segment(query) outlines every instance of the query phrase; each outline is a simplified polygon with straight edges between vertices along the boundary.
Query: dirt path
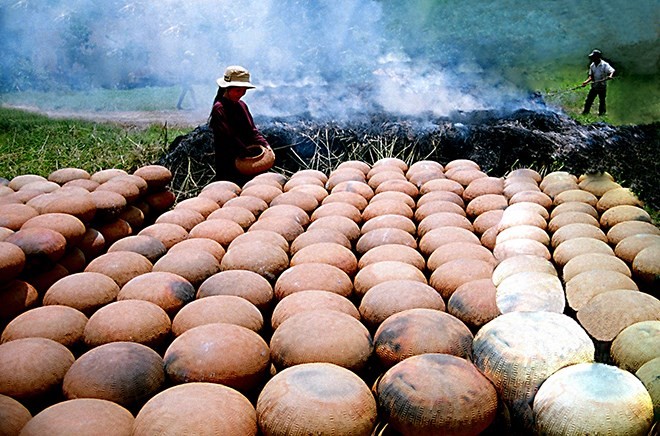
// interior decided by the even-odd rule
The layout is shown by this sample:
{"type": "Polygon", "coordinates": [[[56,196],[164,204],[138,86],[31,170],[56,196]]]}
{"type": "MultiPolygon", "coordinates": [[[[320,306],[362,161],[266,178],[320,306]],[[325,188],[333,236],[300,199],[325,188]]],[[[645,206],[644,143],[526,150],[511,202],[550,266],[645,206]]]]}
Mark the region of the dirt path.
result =
{"type": "Polygon", "coordinates": [[[207,111],[198,110],[196,111],[178,110],[162,111],[94,111],[84,112],[63,110],[44,110],[36,107],[15,105],[2,105],[5,107],[27,111],[41,114],[54,119],[76,119],[104,123],[112,123],[121,125],[125,127],[130,127],[145,128],[154,124],[172,127],[183,128],[193,128],[201,124],[205,123],[208,115],[207,111]]]}

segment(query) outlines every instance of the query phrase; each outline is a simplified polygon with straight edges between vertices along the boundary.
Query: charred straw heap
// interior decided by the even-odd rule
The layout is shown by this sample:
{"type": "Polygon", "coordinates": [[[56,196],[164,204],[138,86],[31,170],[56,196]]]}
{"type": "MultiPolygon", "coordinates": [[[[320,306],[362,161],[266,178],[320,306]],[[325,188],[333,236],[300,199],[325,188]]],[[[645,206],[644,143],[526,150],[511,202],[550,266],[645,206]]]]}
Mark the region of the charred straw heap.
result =
{"type": "MultiPolygon", "coordinates": [[[[472,159],[491,175],[500,176],[519,166],[533,167],[541,171],[563,170],[578,174],[607,171],[634,191],[652,208],[660,209],[660,192],[656,189],[660,166],[659,123],[636,126],[612,126],[603,122],[584,125],[564,115],[550,111],[534,111],[522,109],[510,112],[490,110],[457,113],[441,118],[407,118],[378,114],[347,122],[318,122],[299,118],[257,120],[258,125],[276,151],[278,159],[276,166],[283,173],[290,174],[307,167],[329,172],[342,161],[356,159],[371,163],[383,157],[398,157],[410,163],[424,158],[445,162],[459,158],[472,159]]],[[[158,163],[171,169],[174,176],[172,186],[182,197],[193,195],[213,178],[213,139],[211,130],[205,125],[200,125],[187,135],[178,137],[171,143],[169,152],[158,163]]]]}

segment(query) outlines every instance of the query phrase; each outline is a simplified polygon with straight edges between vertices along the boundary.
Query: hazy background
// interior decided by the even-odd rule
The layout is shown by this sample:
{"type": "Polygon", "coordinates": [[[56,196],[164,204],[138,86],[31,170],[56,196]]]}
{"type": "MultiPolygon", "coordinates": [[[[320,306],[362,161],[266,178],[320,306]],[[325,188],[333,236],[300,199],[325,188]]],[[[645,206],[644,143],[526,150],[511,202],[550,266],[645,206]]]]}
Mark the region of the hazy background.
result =
{"type": "MultiPolygon", "coordinates": [[[[658,0],[507,0],[491,1],[461,0],[186,0],[105,0],[0,0],[0,93],[23,91],[86,91],[99,88],[124,89],[176,85],[184,52],[191,52],[195,83],[212,87],[227,65],[239,64],[248,68],[259,89],[248,93],[247,100],[254,114],[268,116],[304,116],[317,119],[335,119],[376,111],[407,115],[429,113],[437,116],[473,109],[535,107],[540,103],[526,75],[528,71],[549,70],[568,63],[576,66],[575,84],[586,78],[587,54],[597,46],[621,73],[657,76],[660,56],[659,36],[660,10],[658,0]]],[[[209,104],[214,95],[197,95],[201,104],[209,104]]]]}

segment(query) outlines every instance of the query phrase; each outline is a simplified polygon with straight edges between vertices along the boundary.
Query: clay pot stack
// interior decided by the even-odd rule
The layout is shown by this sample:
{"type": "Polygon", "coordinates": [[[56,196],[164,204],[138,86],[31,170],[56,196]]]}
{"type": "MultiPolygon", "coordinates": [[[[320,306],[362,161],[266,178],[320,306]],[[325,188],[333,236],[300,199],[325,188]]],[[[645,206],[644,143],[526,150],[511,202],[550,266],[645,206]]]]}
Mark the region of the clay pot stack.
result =
{"type": "Polygon", "coordinates": [[[0,429],[9,434],[39,434],[48,428],[66,433],[142,434],[206,431],[247,434],[327,433],[353,435],[556,431],[574,428],[578,433],[650,431],[657,398],[657,327],[660,304],[655,296],[660,233],[636,197],[606,173],[579,177],[558,170],[544,175],[525,167],[496,178],[470,159],[413,162],[388,156],[370,164],[354,160],[343,162],[327,174],[310,168],[288,176],[272,172],[260,174],[242,186],[220,180],[205,186],[197,196],[176,202],[167,185],[172,175],[164,167],[148,166],[131,173],[112,169],[90,174],[70,168],[45,177],[19,176],[0,191],[0,315],[4,322],[0,347],[0,403],[6,405],[0,429]],[[599,415],[583,420],[583,413],[599,398],[607,400],[599,415]],[[63,201],[66,192],[76,201],[63,201]]]}

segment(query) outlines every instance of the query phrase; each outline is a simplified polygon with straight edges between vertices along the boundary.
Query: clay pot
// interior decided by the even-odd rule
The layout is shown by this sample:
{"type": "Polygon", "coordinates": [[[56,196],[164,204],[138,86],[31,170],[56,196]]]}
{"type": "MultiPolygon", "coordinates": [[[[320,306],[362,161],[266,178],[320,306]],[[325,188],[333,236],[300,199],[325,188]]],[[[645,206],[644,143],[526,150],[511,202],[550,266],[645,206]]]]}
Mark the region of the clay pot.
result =
{"type": "Polygon", "coordinates": [[[321,309],[313,311],[308,311],[297,314],[284,321],[273,334],[270,342],[271,356],[273,363],[278,370],[305,363],[320,362],[333,363],[353,371],[358,371],[365,367],[373,349],[371,336],[366,328],[357,320],[351,316],[334,310],[321,309]]]}
{"type": "Polygon", "coordinates": [[[426,276],[416,267],[407,263],[396,261],[383,261],[368,265],[357,273],[354,280],[355,293],[359,300],[366,294],[368,290],[381,283],[393,280],[409,280],[427,284],[426,276]]]}
{"type": "Polygon", "coordinates": [[[378,404],[384,420],[394,429],[404,434],[478,434],[485,430],[495,419],[498,406],[497,393],[492,384],[478,370],[470,361],[451,355],[436,353],[429,353],[408,358],[389,369],[376,384],[375,389],[378,404]]]}
{"type": "Polygon", "coordinates": [[[442,245],[455,242],[467,242],[479,245],[481,240],[471,231],[461,227],[445,226],[429,230],[419,241],[419,250],[427,257],[442,245]]]}
{"type": "Polygon", "coordinates": [[[621,205],[619,206],[615,206],[603,212],[600,218],[600,225],[604,228],[608,229],[619,223],[632,220],[652,223],[649,213],[640,207],[629,205],[621,205]]]}
{"type": "Polygon", "coordinates": [[[589,253],[600,253],[614,255],[612,248],[606,243],[600,240],[586,237],[578,237],[566,241],[558,245],[555,249],[552,256],[556,264],[563,267],[565,264],[573,258],[579,255],[589,253]]]}
{"type": "Polygon", "coordinates": [[[368,206],[362,211],[362,219],[366,222],[373,218],[384,215],[392,214],[401,215],[412,220],[414,214],[410,206],[397,200],[380,200],[375,202],[370,202],[368,206]]]}
{"type": "Polygon", "coordinates": [[[269,205],[262,199],[257,197],[247,196],[241,196],[229,199],[223,205],[223,207],[236,206],[245,208],[252,212],[255,217],[259,217],[260,214],[267,209],[269,205]]]}
{"type": "Polygon", "coordinates": [[[416,203],[413,197],[403,192],[395,191],[384,191],[376,194],[372,197],[369,203],[373,203],[377,201],[384,200],[395,200],[407,204],[410,208],[415,208],[416,203]]]}
{"type": "Polygon", "coordinates": [[[164,345],[169,338],[171,331],[171,322],[167,313],[160,307],[153,303],[143,300],[124,300],[111,303],[97,310],[89,319],[84,330],[84,342],[90,348],[113,342],[134,342],[145,345],[150,348],[158,350],[164,345]]]}
{"type": "Polygon", "coordinates": [[[50,181],[62,185],[70,181],[78,179],[89,179],[92,177],[86,170],[77,168],[60,168],[62,169],[55,170],[50,173],[47,178],[50,181]]]}
{"type": "Polygon", "coordinates": [[[176,274],[168,272],[153,271],[135,277],[126,283],[121,289],[117,295],[117,300],[144,300],[155,304],[161,308],[171,317],[172,317],[186,304],[195,298],[195,289],[189,281],[182,277],[176,274]]]}
{"type": "Polygon", "coordinates": [[[233,187],[221,186],[216,185],[212,186],[212,184],[205,186],[202,190],[198,195],[198,197],[209,198],[216,202],[219,206],[223,207],[225,203],[231,199],[236,198],[241,191],[241,188],[236,185],[232,183],[233,187]]]}
{"type": "Polygon", "coordinates": [[[363,235],[373,230],[385,228],[402,230],[413,236],[415,236],[417,232],[416,226],[413,220],[402,215],[392,214],[386,214],[375,217],[364,223],[361,227],[361,234],[363,235]]]}
{"type": "Polygon", "coordinates": [[[319,218],[309,224],[307,231],[319,228],[329,228],[338,230],[342,233],[352,242],[357,241],[361,234],[360,227],[352,220],[343,216],[328,216],[319,218]]]}
{"type": "Polygon", "coordinates": [[[549,209],[552,207],[552,198],[542,192],[538,191],[519,191],[509,197],[509,204],[526,203],[534,203],[544,207],[544,208],[549,209]]]}
{"type": "Polygon", "coordinates": [[[144,198],[144,201],[149,205],[150,209],[154,215],[158,215],[168,210],[172,207],[176,201],[176,197],[174,193],[168,190],[163,190],[151,194],[147,194],[144,198]]]}
{"type": "Polygon", "coordinates": [[[637,234],[649,234],[660,235],[660,229],[651,223],[640,221],[625,221],[615,225],[607,231],[607,236],[610,244],[614,246],[627,237],[637,234]]]}
{"type": "Polygon", "coordinates": [[[283,192],[281,185],[275,186],[267,184],[254,184],[254,185],[246,187],[245,186],[241,192],[240,196],[251,196],[259,198],[263,200],[269,204],[272,200],[283,192]]]}
{"type": "Polygon", "coordinates": [[[239,173],[244,175],[251,176],[267,171],[272,168],[275,162],[275,155],[273,151],[270,147],[256,146],[254,148],[259,151],[251,153],[248,157],[237,157],[235,160],[235,166],[239,173]]]}
{"type": "Polygon", "coordinates": [[[146,436],[171,432],[171,434],[228,434],[238,434],[246,436],[255,436],[257,432],[257,420],[254,408],[247,398],[232,388],[214,383],[194,382],[168,388],[151,398],[140,410],[135,419],[131,434],[138,436],[146,436]],[[199,407],[200,401],[205,407],[199,407]]]}
{"type": "Polygon", "coordinates": [[[272,244],[256,241],[239,244],[229,249],[223,258],[220,265],[222,271],[234,269],[242,269],[255,272],[263,276],[270,281],[274,281],[289,265],[289,259],[286,252],[279,247],[272,244]]]}
{"type": "Polygon", "coordinates": [[[166,212],[159,216],[155,221],[156,224],[165,223],[177,224],[189,232],[196,225],[204,221],[205,217],[198,211],[191,208],[178,208],[166,212]]]}
{"type": "Polygon", "coordinates": [[[430,202],[440,201],[444,201],[454,203],[462,209],[465,207],[465,203],[461,196],[455,192],[449,191],[440,190],[436,191],[430,191],[420,197],[417,202],[417,207],[420,207],[430,202]]]}
{"type": "Polygon", "coordinates": [[[371,169],[370,165],[362,161],[356,160],[350,160],[341,162],[337,167],[337,170],[347,168],[354,168],[360,170],[366,176],[370,169],[371,169]]]}
{"type": "Polygon", "coordinates": [[[30,269],[36,271],[52,268],[53,265],[64,256],[66,249],[66,239],[62,234],[49,228],[36,227],[23,229],[17,231],[6,238],[5,242],[13,244],[21,248],[25,255],[26,260],[25,269],[30,269]]]}
{"type": "Polygon", "coordinates": [[[244,327],[223,323],[213,323],[195,327],[178,336],[170,345],[164,355],[165,369],[170,380],[175,383],[204,382],[218,383],[244,392],[248,392],[258,387],[263,381],[270,367],[269,347],[257,333],[244,327]]]}
{"type": "Polygon", "coordinates": [[[578,312],[576,317],[580,323],[589,334],[597,340],[605,342],[611,341],[625,328],[637,322],[652,320],[660,320],[660,301],[651,295],[639,291],[629,290],[613,290],[593,296],[578,312]],[[623,312],[627,316],[620,316],[623,312]]]}
{"type": "Polygon", "coordinates": [[[63,393],[67,399],[85,398],[96,398],[110,401],[127,408],[139,407],[156,393],[161,387],[166,379],[163,368],[163,360],[155,351],[144,345],[132,342],[113,342],[101,345],[85,353],[75,361],[65,375],[62,387],[63,393]]]}
{"type": "Polygon", "coordinates": [[[610,434],[647,435],[653,422],[653,404],[650,396],[643,384],[631,373],[612,366],[599,363],[580,363],[559,370],[548,378],[541,386],[533,401],[534,419],[537,431],[541,434],[559,435],[610,434]]]}
{"type": "Polygon", "coordinates": [[[553,264],[547,258],[534,255],[520,255],[507,258],[501,261],[495,268],[492,275],[492,280],[495,286],[499,285],[503,280],[515,274],[523,272],[540,272],[557,276],[557,272],[553,264]]]}
{"type": "Polygon", "coordinates": [[[287,296],[277,303],[271,317],[271,325],[274,330],[278,328],[281,324],[289,318],[297,314],[302,312],[323,309],[335,310],[349,315],[360,321],[360,313],[349,299],[337,294],[327,291],[309,290],[307,291],[300,291],[287,296]]]}
{"type": "Polygon", "coordinates": [[[356,193],[350,192],[336,192],[328,195],[322,202],[322,204],[328,204],[336,202],[345,203],[355,206],[361,213],[369,202],[361,195],[356,193]]]}
{"type": "Polygon", "coordinates": [[[219,219],[217,218],[230,220],[240,225],[246,231],[256,220],[256,218],[252,212],[245,208],[236,206],[231,206],[229,207],[223,207],[213,212],[208,216],[207,220],[219,219]]]}
{"type": "Polygon", "coordinates": [[[32,417],[31,413],[21,403],[10,397],[5,395],[0,395],[0,410],[2,410],[0,424],[0,433],[7,435],[18,435],[25,425],[32,417]]]}
{"type": "Polygon", "coordinates": [[[442,227],[461,227],[474,233],[474,229],[471,222],[464,216],[458,214],[447,212],[440,212],[428,216],[421,221],[418,225],[418,235],[422,237],[431,230],[442,227]]]}
{"type": "Polygon", "coordinates": [[[428,258],[427,265],[430,271],[434,271],[442,265],[454,260],[467,258],[472,259],[478,259],[492,264],[494,268],[498,263],[491,251],[481,245],[478,245],[471,242],[451,242],[438,247],[428,258]]]}
{"type": "Polygon", "coordinates": [[[374,336],[374,350],[382,366],[387,369],[409,357],[429,353],[441,353],[448,354],[471,360],[473,335],[464,323],[450,314],[437,310],[425,308],[413,308],[393,314],[382,322],[374,336]]]}
{"type": "Polygon", "coordinates": [[[613,270],[596,269],[588,271],[582,272],[567,281],[565,287],[566,297],[570,306],[577,311],[586,305],[594,296],[613,290],[620,290],[624,289],[638,291],[638,286],[629,276],[613,270]]]}
{"type": "Polygon", "coordinates": [[[595,207],[598,201],[598,197],[590,192],[580,189],[575,189],[562,192],[555,197],[553,201],[553,205],[559,205],[563,203],[570,202],[580,202],[588,204],[593,207],[595,207]]]}
{"type": "Polygon", "coordinates": [[[627,205],[641,207],[642,203],[636,195],[628,188],[615,188],[604,193],[595,206],[600,213],[603,213],[607,210],[613,207],[623,205],[627,205]]]}
{"type": "Polygon", "coordinates": [[[435,200],[426,202],[417,208],[415,212],[414,218],[416,222],[420,222],[429,215],[440,212],[448,212],[455,213],[460,215],[467,216],[463,208],[457,204],[453,202],[444,200],[435,200]]]}
{"type": "Polygon", "coordinates": [[[10,281],[18,276],[22,271],[26,263],[26,256],[22,249],[18,246],[9,242],[0,242],[0,282],[5,283],[10,281]]]}
{"type": "Polygon", "coordinates": [[[503,193],[504,185],[504,179],[495,177],[484,177],[473,180],[465,189],[462,196],[465,201],[469,202],[477,197],[488,194],[493,194],[500,195],[503,193]]]}
{"type": "Polygon", "coordinates": [[[271,202],[271,206],[283,204],[288,204],[300,207],[302,209],[310,215],[318,206],[320,202],[316,197],[309,193],[298,190],[291,190],[283,193],[274,198],[271,202]]]}
{"type": "MultiPolygon", "coordinates": [[[[551,243],[550,237],[546,231],[536,226],[530,225],[518,225],[503,230],[497,234],[496,240],[496,244],[500,244],[513,239],[524,239],[533,240],[538,242],[545,246],[549,246],[551,243]]],[[[595,227],[586,225],[595,230],[600,230],[595,227]]]]}
{"type": "Polygon", "coordinates": [[[498,194],[485,194],[475,198],[468,203],[466,207],[466,212],[467,216],[473,219],[485,212],[493,210],[503,210],[507,208],[508,202],[504,195],[498,194]]]}
{"type": "Polygon", "coordinates": [[[88,398],[83,398],[60,402],[51,406],[34,416],[22,430],[22,434],[35,436],[45,434],[102,434],[112,436],[119,436],[131,434],[134,420],[133,416],[127,409],[110,401],[88,398]]]}
{"type": "Polygon", "coordinates": [[[450,261],[438,267],[431,275],[428,283],[437,290],[445,300],[448,300],[456,289],[463,284],[473,280],[490,278],[494,268],[493,264],[479,259],[462,258],[450,261]]]}
{"type": "Polygon", "coordinates": [[[151,263],[155,263],[159,259],[166,254],[168,250],[161,241],[151,236],[143,235],[137,235],[133,236],[130,236],[120,239],[115,242],[108,248],[108,252],[125,251],[130,251],[140,254],[148,259],[151,263]]]}
{"type": "Polygon", "coordinates": [[[319,290],[332,292],[345,297],[350,297],[353,292],[353,284],[351,279],[347,273],[341,269],[333,265],[322,263],[302,263],[289,268],[282,273],[277,280],[274,287],[275,297],[279,300],[293,293],[306,290],[319,290]]]}
{"type": "Polygon", "coordinates": [[[133,174],[140,177],[146,181],[151,192],[155,192],[165,188],[172,179],[172,172],[167,168],[160,165],[145,165],[135,170],[133,174]]]}
{"type": "Polygon", "coordinates": [[[322,242],[303,248],[291,257],[290,265],[293,266],[306,263],[323,263],[332,265],[337,267],[350,276],[354,276],[357,271],[358,264],[356,256],[350,249],[338,244],[330,242],[322,242]]]}
{"type": "Polygon", "coordinates": [[[447,312],[459,319],[475,332],[484,325],[501,314],[496,303],[496,288],[491,279],[481,279],[468,282],[458,287],[447,302],[447,312]]]}
{"type": "Polygon", "coordinates": [[[85,269],[85,272],[94,272],[103,274],[114,280],[120,288],[133,278],[152,271],[153,267],[152,263],[144,256],[138,253],[127,251],[116,251],[104,254],[91,261],[85,269]]]}
{"type": "Polygon", "coordinates": [[[550,215],[551,219],[558,215],[562,213],[569,212],[579,212],[586,213],[592,216],[597,219],[599,215],[595,208],[586,203],[578,202],[567,202],[556,206],[552,208],[552,211],[550,215]]]}
{"type": "Polygon", "coordinates": [[[475,336],[473,343],[473,363],[494,385],[500,397],[509,408],[512,420],[519,423],[529,420],[532,412],[528,405],[533,399],[539,387],[550,376],[558,370],[569,365],[593,361],[595,350],[593,342],[582,328],[573,320],[565,315],[552,312],[512,312],[497,317],[483,326],[475,336]]]}
{"type": "Polygon", "coordinates": [[[177,250],[173,252],[169,252],[155,263],[153,267],[153,271],[158,271],[174,273],[184,278],[196,288],[206,279],[220,271],[220,263],[214,255],[206,251],[200,251],[193,249],[188,249],[184,250],[177,250]]]}
{"type": "Polygon", "coordinates": [[[282,217],[291,218],[295,220],[299,225],[303,227],[307,227],[310,222],[309,215],[304,210],[297,206],[288,204],[282,204],[280,205],[272,206],[267,209],[260,215],[260,219],[268,218],[273,217],[282,217]]]}
{"type": "Polygon", "coordinates": [[[435,191],[443,191],[455,193],[457,195],[462,199],[462,195],[464,191],[463,186],[459,183],[450,179],[446,178],[444,179],[435,179],[425,183],[420,189],[420,195],[424,195],[430,192],[435,191]]]}
{"type": "Polygon", "coordinates": [[[197,298],[199,299],[215,295],[231,295],[241,297],[253,304],[261,311],[265,311],[269,309],[274,296],[273,288],[267,280],[256,272],[245,270],[227,270],[216,274],[210,277],[200,285],[197,294],[197,298]]]}
{"type": "Polygon", "coordinates": [[[168,253],[175,253],[181,250],[185,250],[189,249],[205,251],[211,254],[220,262],[225,253],[225,250],[220,243],[212,239],[206,238],[192,238],[177,243],[168,250],[168,253]]]}
{"type": "Polygon", "coordinates": [[[79,310],[87,316],[90,316],[101,307],[115,300],[120,290],[119,286],[111,277],[98,272],[86,271],[84,272],[72,274],[59,280],[50,287],[43,297],[43,305],[62,305],[72,307],[79,310]]]}
{"type": "Polygon", "coordinates": [[[377,228],[362,235],[356,243],[356,250],[359,254],[363,254],[375,247],[388,244],[396,244],[406,246],[412,248],[417,248],[417,243],[415,238],[409,233],[404,230],[393,228],[377,228]]]}
{"type": "Polygon", "coordinates": [[[258,333],[263,327],[264,323],[262,314],[256,306],[244,298],[232,295],[216,295],[203,298],[193,301],[185,306],[182,310],[177,313],[172,322],[172,331],[175,336],[179,336],[190,329],[203,325],[214,323],[224,323],[242,326],[258,333]]]}
{"type": "Polygon", "coordinates": [[[344,181],[338,183],[332,188],[325,187],[332,193],[339,192],[352,192],[357,193],[364,197],[368,202],[375,195],[372,188],[365,183],[360,181],[344,181]]]}
{"type": "Polygon", "coordinates": [[[600,240],[607,243],[608,239],[601,229],[592,225],[583,223],[574,223],[572,224],[568,224],[558,229],[552,236],[552,246],[556,247],[563,242],[578,237],[587,237],[600,240]]]}
{"type": "Polygon", "coordinates": [[[655,244],[643,249],[634,257],[632,264],[632,269],[636,278],[651,289],[658,284],[660,273],[660,267],[658,260],[660,253],[660,244],[655,244]]]}
{"type": "Polygon", "coordinates": [[[49,396],[57,393],[67,372],[75,359],[72,353],[63,345],[50,339],[32,337],[30,338],[18,339],[0,344],[0,394],[9,396],[24,404],[43,404],[49,401],[49,396]]]}
{"type": "Polygon", "coordinates": [[[80,311],[71,307],[55,305],[32,308],[15,318],[3,329],[1,343],[32,337],[39,337],[53,340],[71,349],[76,349],[83,341],[84,329],[89,319],[80,311]]]}
{"type": "Polygon", "coordinates": [[[377,410],[376,403],[368,387],[357,375],[339,366],[327,363],[306,363],[285,369],[270,380],[259,395],[256,406],[259,426],[264,435],[275,435],[282,434],[283,429],[296,429],[303,434],[330,434],[340,436],[366,436],[370,435],[377,419],[377,410]]]}
{"type": "Polygon", "coordinates": [[[25,311],[37,305],[39,297],[39,293],[35,287],[29,283],[18,279],[14,279],[0,286],[0,319],[3,323],[8,322],[15,317],[25,311]]]}
{"type": "Polygon", "coordinates": [[[255,242],[266,243],[278,247],[288,254],[289,248],[289,242],[281,234],[271,230],[252,230],[238,236],[231,242],[227,248],[229,250],[241,244],[255,242]]]}
{"type": "Polygon", "coordinates": [[[660,235],[642,234],[628,236],[615,245],[614,251],[615,255],[630,264],[631,264],[639,252],[650,246],[660,246],[660,235]]]}
{"type": "Polygon", "coordinates": [[[549,232],[554,233],[563,227],[567,225],[579,223],[590,225],[599,228],[598,220],[588,213],[582,212],[564,212],[553,217],[549,222],[547,227],[549,232]]]}
{"type": "Polygon", "coordinates": [[[352,244],[344,234],[336,230],[328,228],[320,228],[310,231],[302,232],[291,244],[290,251],[291,255],[295,255],[297,252],[306,247],[318,243],[333,243],[338,244],[348,249],[352,249],[352,244]]]}
{"type": "Polygon", "coordinates": [[[249,231],[264,230],[273,231],[282,235],[289,244],[298,236],[304,232],[304,229],[294,218],[270,216],[265,218],[261,217],[250,227],[249,231]]]}
{"type": "Polygon", "coordinates": [[[364,295],[360,303],[359,310],[364,322],[370,329],[375,330],[390,316],[409,309],[424,308],[445,311],[445,304],[441,297],[433,288],[426,284],[412,280],[405,280],[391,280],[377,284],[369,289],[364,295]]]}
{"type": "Polygon", "coordinates": [[[0,227],[5,227],[11,230],[17,231],[29,219],[39,215],[39,212],[34,208],[25,204],[4,204],[0,206],[0,227]]]}
{"type": "Polygon", "coordinates": [[[181,225],[170,223],[156,223],[148,226],[139,231],[137,235],[142,235],[151,236],[161,241],[165,246],[168,249],[177,243],[189,238],[189,232],[187,231],[181,225]]]}
{"type": "Polygon", "coordinates": [[[426,259],[415,249],[406,245],[394,244],[385,244],[370,249],[360,257],[358,264],[358,269],[362,269],[369,265],[379,262],[386,261],[398,261],[412,265],[424,272],[426,269],[426,259]]]}
{"type": "Polygon", "coordinates": [[[611,343],[610,354],[614,363],[620,368],[633,373],[637,372],[642,365],[660,355],[660,320],[650,320],[636,323],[629,326],[622,330],[611,343]]]}
{"type": "Polygon", "coordinates": [[[631,270],[626,263],[614,255],[601,253],[587,253],[576,256],[566,263],[562,269],[562,277],[565,283],[567,283],[576,276],[581,273],[594,270],[608,270],[618,272],[628,277],[632,276],[631,270]]]}
{"type": "Polygon", "coordinates": [[[533,255],[547,259],[551,259],[551,255],[547,246],[544,244],[536,240],[524,238],[520,238],[518,239],[511,239],[498,242],[497,239],[493,252],[494,257],[500,262],[508,258],[523,255],[533,255]]]}
{"type": "Polygon", "coordinates": [[[540,183],[542,179],[539,173],[535,170],[528,168],[518,168],[508,173],[506,177],[510,178],[519,176],[528,177],[534,180],[535,182],[540,183]]]}
{"type": "Polygon", "coordinates": [[[563,313],[566,303],[562,284],[556,274],[533,271],[524,271],[508,276],[497,285],[496,300],[497,307],[501,313],[507,313],[515,311],[543,311],[563,313]]]}

